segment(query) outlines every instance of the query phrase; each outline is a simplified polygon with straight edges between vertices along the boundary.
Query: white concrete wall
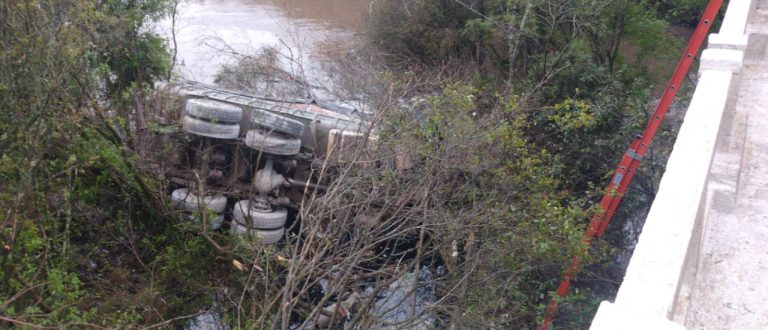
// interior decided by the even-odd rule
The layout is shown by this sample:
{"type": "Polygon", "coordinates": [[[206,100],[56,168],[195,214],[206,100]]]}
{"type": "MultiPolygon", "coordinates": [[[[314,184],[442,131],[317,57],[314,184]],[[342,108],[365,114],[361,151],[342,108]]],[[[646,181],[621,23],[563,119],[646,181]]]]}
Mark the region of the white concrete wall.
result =
{"type": "Polygon", "coordinates": [[[704,70],[701,76],[665,171],[657,194],[614,303],[602,302],[590,329],[674,329],[680,326],[670,320],[691,245],[695,247],[698,236],[696,229],[701,218],[705,202],[706,185],[722,118],[725,112],[734,73],[724,70],[704,70]]]}
{"type": "Polygon", "coordinates": [[[709,48],[745,50],[748,43],[748,35],[746,32],[747,25],[754,15],[757,5],[757,1],[753,0],[731,0],[728,5],[727,11],[720,29],[719,33],[709,35],[709,48]]]}
{"type": "Polygon", "coordinates": [[[755,0],[731,0],[720,33],[709,36],[710,48],[702,53],[699,80],[684,121],[667,164],[666,170],[624,278],[614,302],[602,302],[590,329],[600,330],[633,329],[684,329],[683,325],[672,321],[679,295],[690,275],[689,264],[694,263],[697,256],[701,232],[701,223],[706,207],[707,182],[723,117],[729,109],[729,97],[738,87],[738,75],[743,65],[744,51],[748,42],[746,28],[755,11],[755,0]]]}

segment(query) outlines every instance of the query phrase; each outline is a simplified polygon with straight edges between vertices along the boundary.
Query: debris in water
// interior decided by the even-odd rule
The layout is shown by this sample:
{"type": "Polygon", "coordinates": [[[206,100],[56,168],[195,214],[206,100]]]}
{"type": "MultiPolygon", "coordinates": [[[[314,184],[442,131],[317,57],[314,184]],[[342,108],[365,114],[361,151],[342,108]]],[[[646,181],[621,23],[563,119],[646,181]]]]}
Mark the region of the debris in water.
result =
{"type": "Polygon", "coordinates": [[[184,326],[183,330],[230,330],[229,325],[225,323],[222,316],[217,308],[218,304],[214,304],[210,309],[192,319],[184,326]]]}
{"type": "MultiPolygon", "coordinates": [[[[407,273],[397,281],[391,284],[376,302],[370,313],[378,320],[376,328],[384,330],[390,330],[407,328],[412,329],[435,329],[435,316],[428,313],[428,309],[432,303],[436,301],[434,284],[431,283],[433,275],[425,265],[418,273],[418,279],[416,272],[407,273]]],[[[369,288],[368,293],[373,290],[369,288]]]]}

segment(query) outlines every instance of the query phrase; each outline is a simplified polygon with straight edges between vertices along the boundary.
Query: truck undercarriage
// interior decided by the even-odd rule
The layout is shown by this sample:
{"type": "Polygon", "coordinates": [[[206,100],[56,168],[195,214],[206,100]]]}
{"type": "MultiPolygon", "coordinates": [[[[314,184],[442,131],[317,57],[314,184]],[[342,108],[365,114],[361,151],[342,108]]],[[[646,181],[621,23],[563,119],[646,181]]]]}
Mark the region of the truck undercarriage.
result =
{"type": "Polygon", "coordinates": [[[354,148],[370,134],[365,114],[353,108],[311,100],[279,100],[257,97],[191,81],[184,81],[159,85],[155,107],[159,111],[155,115],[159,133],[154,140],[159,169],[175,188],[171,194],[172,203],[181,210],[186,219],[204,221],[213,229],[219,229],[226,219],[231,219],[230,228],[233,233],[258,237],[265,244],[275,243],[283,237],[285,226],[289,219],[294,217],[307,191],[324,190],[325,186],[312,175],[312,163],[342,148],[354,148]]]}

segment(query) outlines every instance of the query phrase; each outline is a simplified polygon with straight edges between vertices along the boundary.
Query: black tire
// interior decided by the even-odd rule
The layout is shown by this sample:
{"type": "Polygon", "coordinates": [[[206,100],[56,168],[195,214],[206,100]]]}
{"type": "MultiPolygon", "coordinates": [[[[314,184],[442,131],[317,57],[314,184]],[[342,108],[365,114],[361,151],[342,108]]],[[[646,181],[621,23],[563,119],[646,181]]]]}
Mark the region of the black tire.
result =
{"type": "Polygon", "coordinates": [[[217,123],[234,123],[239,124],[242,117],[242,108],[229,104],[217,101],[204,99],[189,99],[186,103],[186,114],[189,116],[217,123]]]}
{"type": "Polygon", "coordinates": [[[301,141],[299,138],[288,136],[274,132],[268,133],[261,129],[252,129],[247,132],[245,139],[245,144],[254,149],[267,153],[278,155],[295,155],[299,153],[301,146],[301,141]]]}
{"type": "Polygon", "coordinates": [[[230,230],[232,234],[237,235],[246,235],[248,232],[247,227],[244,226],[235,222],[232,222],[230,226],[230,230]]]}
{"type": "Polygon", "coordinates": [[[271,212],[265,212],[252,208],[249,209],[249,201],[247,200],[236,202],[233,211],[233,218],[236,223],[244,226],[248,223],[246,221],[250,220],[252,227],[260,229],[274,229],[281,228],[285,225],[287,218],[287,210],[284,208],[276,208],[271,212]]]}
{"type": "Polygon", "coordinates": [[[208,196],[201,198],[196,194],[190,191],[186,188],[180,188],[182,189],[177,189],[172,192],[171,197],[172,203],[176,206],[186,211],[195,212],[200,211],[200,204],[203,203],[206,209],[218,213],[222,213],[226,207],[227,199],[225,196],[221,195],[208,196]]]}
{"type": "MultiPolygon", "coordinates": [[[[256,229],[252,229],[249,235],[258,238],[259,242],[263,244],[273,244],[278,242],[284,235],[285,229],[283,228],[276,229],[266,230],[256,229]]],[[[248,228],[242,225],[233,222],[230,230],[233,234],[240,235],[245,235],[249,234],[248,228]]]]}
{"type": "Polygon", "coordinates": [[[281,240],[285,232],[285,228],[277,228],[279,229],[264,230],[258,229],[254,231],[256,236],[262,244],[274,244],[281,240]]]}
{"type": "Polygon", "coordinates": [[[298,121],[288,118],[284,116],[267,111],[258,109],[253,109],[251,113],[251,121],[253,124],[261,126],[268,131],[272,130],[298,137],[302,137],[304,130],[304,124],[298,121]]]}
{"type": "Polygon", "coordinates": [[[182,120],[182,124],[184,131],[192,134],[219,139],[238,139],[240,128],[240,124],[233,124],[215,123],[206,121],[189,116],[185,116],[182,120]]]}
{"type": "MultiPolygon", "coordinates": [[[[224,214],[219,214],[209,219],[210,230],[216,230],[220,229],[223,224],[224,220],[224,214]]],[[[183,221],[188,221],[193,222],[200,223],[201,219],[196,212],[184,212],[180,214],[180,219],[183,221]]]]}

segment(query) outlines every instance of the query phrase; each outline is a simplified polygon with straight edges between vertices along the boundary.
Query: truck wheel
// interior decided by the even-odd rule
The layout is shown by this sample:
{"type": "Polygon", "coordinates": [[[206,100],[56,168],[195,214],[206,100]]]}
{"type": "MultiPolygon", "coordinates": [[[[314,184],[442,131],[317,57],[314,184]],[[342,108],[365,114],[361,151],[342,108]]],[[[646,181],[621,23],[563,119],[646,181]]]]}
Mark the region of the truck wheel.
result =
{"type": "Polygon", "coordinates": [[[240,129],[240,124],[233,124],[215,123],[196,118],[189,116],[185,116],[182,121],[183,130],[192,134],[208,137],[222,139],[237,139],[240,129]]]}
{"type": "Polygon", "coordinates": [[[232,222],[230,228],[231,233],[237,235],[246,235],[248,231],[247,232],[247,227],[244,226],[236,222],[232,222]]]}
{"type": "Polygon", "coordinates": [[[264,244],[274,244],[278,242],[284,235],[285,229],[283,228],[276,229],[268,230],[263,230],[259,229],[254,231],[257,238],[258,236],[259,241],[264,244]]]}
{"type": "Polygon", "coordinates": [[[298,137],[303,136],[304,124],[298,121],[265,110],[253,109],[251,113],[251,122],[264,128],[268,131],[272,130],[298,137]]]}
{"type": "Polygon", "coordinates": [[[194,212],[199,211],[202,203],[206,209],[218,213],[222,213],[226,207],[227,199],[225,196],[220,194],[212,196],[208,196],[201,198],[197,195],[186,188],[181,188],[173,191],[171,195],[172,204],[187,211],[194,212]]]}
{"type": "Polygon", "coordinates": [[[245,139],[245,144],[254,149],[267,153],[278,155],[294,155],[299,153],[301,146],[301,139],[284,135],[274,132],[268,133],[261,129],[252,129],[247,132],[245,139]]]}
{"type": "MultiPolygon", "coordinates": [[[[213,217],[208,218],[211,230],[216,230],[220,229],[223,224],[224,220],[224,214],[220,214],[213,217]]],[[[196,213],[192,212],[183,212],[180,216],[181,221],[188,221],[200,223],[201,219],[196,213]]]]}
{"type": "MultiPolygon", "coordinates": [[[[273,244],[278,242],[283,236],[285,231],[284,228],[279,228],[277,229],[267,230],[253,229],[250,233],[254,236],[258,238],[261,243],[266,244],[273,244]]],[[[247,235],[248,231],[247,227],[233,222],[231,229],[231,233],[238,235],[247,235]]]]}
{"type": "Polygon", "coordinates": [[[224,216],[225,215],[221,214],[209,220],[210,229],[212,230],[216,230],[220,229],[224,222],[224,216]]]}
{"type": "Polygon", "coordinates": [[[186,103],[186,115],[216,123],[232,123],[239,124],[242,116],[242,109],[236,106],[218,101],[202,99],[189,99],[186,103]]]}
{"type": "Polygon", "coordinates": [[[255,209],[252,206],[249,210],[249,205],[250,201],[246,200],[236,202],[233,212],[233,218],[236,223],[245,226],[248,219],[250,219],[252,227],[262,229],[272,229],[281,228],[285,225],[287,217],[287,210],[284,208],[276,208],[271,212],[265,212],[255,209]]]}

